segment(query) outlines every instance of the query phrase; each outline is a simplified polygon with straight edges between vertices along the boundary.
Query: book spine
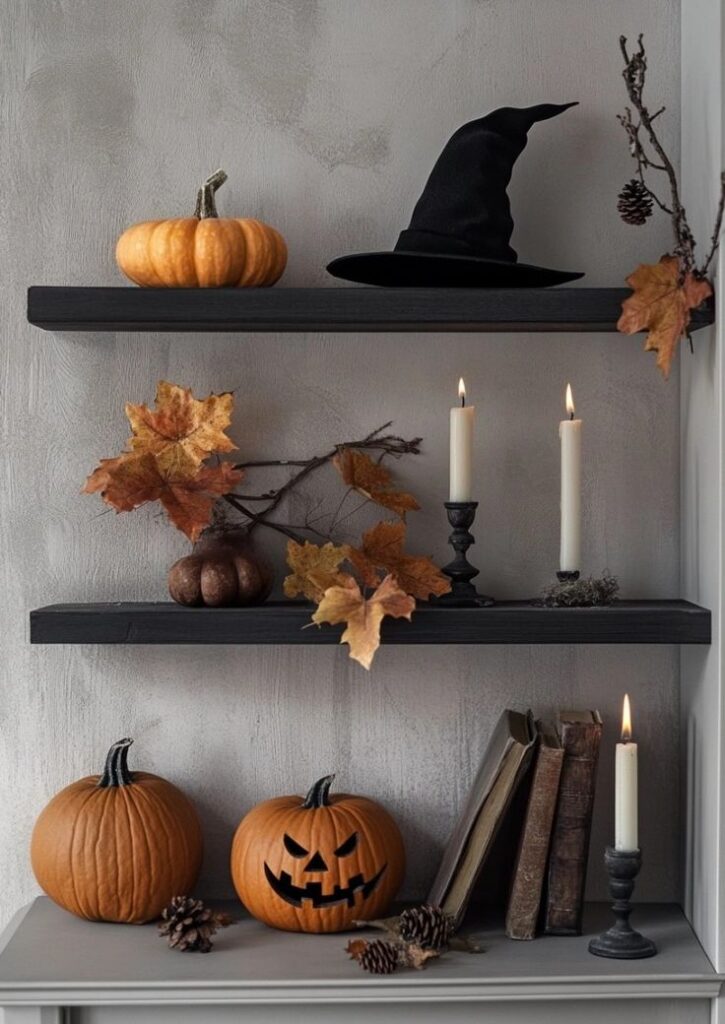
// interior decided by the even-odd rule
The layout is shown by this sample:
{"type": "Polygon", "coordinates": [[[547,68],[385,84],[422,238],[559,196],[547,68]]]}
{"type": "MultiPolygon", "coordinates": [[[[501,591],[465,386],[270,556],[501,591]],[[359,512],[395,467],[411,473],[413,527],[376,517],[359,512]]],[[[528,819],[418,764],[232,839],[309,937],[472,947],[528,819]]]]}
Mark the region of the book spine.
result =
{"type": "Polygon", "coordinates": [[[510,939],[529,940],[535,937],[541,905],[547,860],[558,793],[564,753],[560,748],[540,746],[513,878],[513,882],[507,910],[505,930],[510,939]]]}
{"type": "Polygon", "coordinates": [[[600,723],[565,722],[562,726],[562,745],[564,749],[564,759],[552,838],[548,873],[545,927],[545,933],[553,935],[581,935],[582,914],[598,757],[602,727],[600,723]]]}

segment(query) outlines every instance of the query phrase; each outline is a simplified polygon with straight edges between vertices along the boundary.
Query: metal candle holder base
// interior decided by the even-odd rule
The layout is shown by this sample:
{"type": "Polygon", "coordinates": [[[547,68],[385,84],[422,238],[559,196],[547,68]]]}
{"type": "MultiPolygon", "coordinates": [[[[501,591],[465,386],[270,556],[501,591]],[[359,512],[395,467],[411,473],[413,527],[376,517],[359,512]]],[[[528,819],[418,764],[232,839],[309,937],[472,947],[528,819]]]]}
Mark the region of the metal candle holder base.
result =
{"type": "Polygon", "coordinates": [[[598,956],[619,959],[635,959],[646,958],[656,955],[657,949],[653,942],[636,931],[629,925],[629,918],[632,908],[630,901],[634,887],[636,877],[641,867],[641,851],[620,851],[608,846],[605,852],[605,863],[609,876],[609,893],[613,901],[612,908],[616,921],[608,930],[589,942],[589,952],[598,956]]]}
{"type": "Polygon", "coordinates": [[[579,570],[560,571],[556,573],[559,583],[572,583],[577,581],[580,576],[579,570]]]}
{"type": "Polygon", "coordinates": [[[490,597],[479,594],[471,581],[480,572],[467,561],[466,554],[468,548],[475,542],[475,538],[469,531],[469,527],[473,524],[478,502],[452,502],[444,502],[449,523],[453,529],[449,537],[449,542],[457,555],[450,563],[442,568],[442,572],[451,579],[451,592],[436,599],[436,604],[457,607],[491,606],[495,601],[490,597]]]}

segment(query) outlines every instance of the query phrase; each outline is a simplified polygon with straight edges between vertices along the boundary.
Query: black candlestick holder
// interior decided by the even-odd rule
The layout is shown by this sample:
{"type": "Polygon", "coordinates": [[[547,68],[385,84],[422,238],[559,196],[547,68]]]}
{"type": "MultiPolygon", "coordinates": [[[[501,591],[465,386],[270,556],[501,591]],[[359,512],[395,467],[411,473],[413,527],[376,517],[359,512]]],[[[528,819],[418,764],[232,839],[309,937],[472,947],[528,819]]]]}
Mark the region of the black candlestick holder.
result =
{"type": "Polygon", "coordinates": [[[490,597],[479,594],[472,582],[473,578],[479,574],[479,570],[469,563],[466,556],[467,549],[476,541],[469,528],[474,522],[478,502],[457,502],[449,501],[444,503],[449,523],[453,529],[449,537],[449,542],[457,555],[451,562],[442,568],[442,572],[451,579],[451,591],[436,599],[436,604],[459,607],[491,606],[495,601],[490,597]]]}
{"type": "Polygon", "coordinates": [[[561,570],[556,573],[559,583],[572,583],[577,581],[580,576],[579,570],[561,570]]]}
{"type": "Polygon", "coordinates": [[[641,866],[641,850],[621,851],[607,846],[605,853],[605,863],[609,876],[609,893],[613,901],[612,908],[616,921],[607,931],[589,942],[589,952],[598,956],[619,959],[635,959],[646,958],[656,955],[657,951],[656,945],[631,927],[629,919],[632,909],[630,902],[636,878],[641,866]]]}

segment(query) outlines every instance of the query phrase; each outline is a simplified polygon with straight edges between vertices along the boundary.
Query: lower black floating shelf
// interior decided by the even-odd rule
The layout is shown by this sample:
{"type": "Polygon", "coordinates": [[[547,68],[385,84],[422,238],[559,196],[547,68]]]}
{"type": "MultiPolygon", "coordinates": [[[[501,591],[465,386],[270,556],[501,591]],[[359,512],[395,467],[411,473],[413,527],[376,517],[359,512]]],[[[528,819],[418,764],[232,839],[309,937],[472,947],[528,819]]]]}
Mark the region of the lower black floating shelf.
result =
{"type": "MultiPolygon", "coordinates": [[[[711,611],[683,600],[665,601],[620,601],[608,607],[579,609],[544,608],[527,601],[503,602],[490,608],[450,608],[419,606],[411,620],[385,620],[382,630],[384,642],[395,644],[709,644],[711,640],[711,611]]],[[[269,603],[255,608],[186,608],[170,603],[115,603],[50,605],[30,612],[30,641],[37,644],[338,644],[342,628],[329,626],[302,628],[309,623],[312,607],[304,603],[269,603]]]]}

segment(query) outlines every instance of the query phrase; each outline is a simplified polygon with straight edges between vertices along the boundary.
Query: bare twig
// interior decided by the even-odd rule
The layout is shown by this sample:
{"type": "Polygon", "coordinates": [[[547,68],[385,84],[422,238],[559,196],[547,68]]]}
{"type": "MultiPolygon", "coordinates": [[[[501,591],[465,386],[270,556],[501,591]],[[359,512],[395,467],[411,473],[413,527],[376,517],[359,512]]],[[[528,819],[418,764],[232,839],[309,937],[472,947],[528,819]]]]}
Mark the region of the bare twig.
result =
{"type": "Polygon", "coordinates": [[[620,36],[620,48],[624,61],[623,76],[630,104],[618,118],[627,135],[630,152],[637,164],[638,178],[647,193],[662,211],[671,217],[675,241],[674,254],[680,260],[680,274],[682,281],[689,272],[700,278],[705,278],[718,247],[725,204],[725,172],[721,177],[721,187],[716,219],[707,256],[701,266],[697,266],[695,251],[696,244],[680,195],[676,171],[652,124],[666,109],[662,105],[651,115],[643,99],[647,67],[647,62],[642,33],[637,38],[637,49],[629,55],[626,36],[620,36]],[[647,170],[662,171],[667,177],[670,193],[670,206],[661,200],[644,178],[647,170]],[[655,160],[647,153],[641,137],[642,130],[656,156],[655,160]],[[635,121],[633,109],[638,117],[635,121]]]}
{"type": "Polygon", "coordinates": [[[408,440],[393,434],[384,434],[393,421],[384,424],[360,440],[341,442],[322,454],[307,459],[293,460],[259,460],[237,463],[235,469],[293,467],[297,470],[280,487],[258,494],[230,493],[224,496],[226,502],[244,516],[248,522],[247,528],[250,534],[259,526],[267,526],[301,543],[304,539],[304,533],[310,533],[319,538],[329,539],[337,526],[355,512],[349,513],[340,519],[341,510],[351,490],[347,490],[336,510],[313,518],[308,516],[303,526],[277,523],[270,518],[285,498],[313,473],[333,460],[336,455],[347,449],[353,449],[379,453],[379,461],[387,457],[398,458],[406,454],[419,454],[422,439],[418,437],[408,440]],[[325,533],[313,524],[328,518],[329,522],[325,533]],[[267,503],[265,508],[252,511],[247,504],[267,503]]]}
{"type": "Polygon", "coordinates": [[[725,206],[725,172],[721,172],[721,188],[714,229],[710,241],[710,248],[707,256],[700,270],[700,276],[706,277],[708,269],[717,251],[719,244],[725,206]]]}
{"type": "Polygon", "coordinates": [[[630,55],[627,49],[627,40],[625,36],[620,36],[620,48],[626,65],[622,73],[629,98],[639,117],[639,124],[634,124],[629,108],[620,120],[628,134],[630,149],[637,160],[641,179],[643,168],[648,167],[663,171],[668,177],[671,197],[671,212],[675,242],[675,253],[680,259],[684,273],[695,270],[695,241],[688,223],[685,209],[681,202],[675,169],[659,139],[653,125],[654,118],[649,112],[643,100],[643,95],[647,66],[642,33],[638,38],[638,48],[630,55]],[[645,130],[650,143],[659,160],[658,165],[646,156],[639,135],[641,127],[645,130]]]}

